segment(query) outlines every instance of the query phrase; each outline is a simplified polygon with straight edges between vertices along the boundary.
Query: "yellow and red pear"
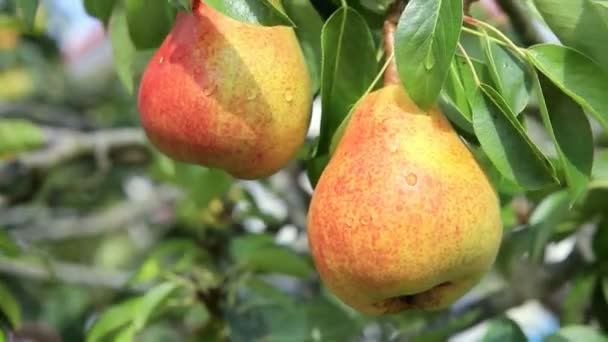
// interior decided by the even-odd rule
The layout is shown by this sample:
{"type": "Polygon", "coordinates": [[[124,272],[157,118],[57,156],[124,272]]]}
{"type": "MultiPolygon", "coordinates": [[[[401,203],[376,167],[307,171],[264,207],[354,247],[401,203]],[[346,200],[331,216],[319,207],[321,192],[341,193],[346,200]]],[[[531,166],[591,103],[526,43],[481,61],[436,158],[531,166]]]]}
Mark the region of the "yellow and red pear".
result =
{"type": "Polygon", "coordinates": [[[292,28],[283,26],[265,27],[236,21],[222,14],[200,1],[194,1],[192,14],[178,12],[174,27],[150,61],[143,75],[139,90],[138,104],[142,124],[148,137],[157,148],[174,159],[222,169],[239,178],[252,179],[267,176],[282,168],[293,156],[304,140],[309,122],[311,106],[311,84],[303,56],[292,28]]]}
{"type": "Polygon", "coordinates": [[[491,266],[496,256],[502,233],[498,198],[482,169],[441,112],[436,107],[427,112],[418,109],[400,85],[389,85],[368,95],[358,104],[333,156],[322,174],[314,191],[308,215],[308,237],[315,264],[325,285],[345,303],[364,313],[373,314],[392,313],[408,309],[440,309],[449,305],[475,285],[491,266]]]}

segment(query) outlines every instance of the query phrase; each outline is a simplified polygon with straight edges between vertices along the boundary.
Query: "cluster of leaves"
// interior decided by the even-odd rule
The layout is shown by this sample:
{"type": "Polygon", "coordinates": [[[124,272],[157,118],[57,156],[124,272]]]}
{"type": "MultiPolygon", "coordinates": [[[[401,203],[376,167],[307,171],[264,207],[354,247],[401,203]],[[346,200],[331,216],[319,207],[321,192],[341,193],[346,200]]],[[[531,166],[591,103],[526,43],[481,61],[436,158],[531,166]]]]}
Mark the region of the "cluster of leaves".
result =
{"type": "MultiPolygon", "coordinates": [[[[604,340],[594,329],[580,325],[589,322],[589,313],[601,323],[608,321],[608,219],[605,206],[608,201],[608,149],[595,143],[588,115],[606,130],[608,126],[608,103],[602,95],[603,85],[608,84],[608,8],[602,0],[533,0],[540,17],[565,45],[543,44],[522,48],[495,27],[463,14],[461,0],[426,1],[410,0],[397,26],[394,56],[385,56],[382,46],[382,24],[391,1],[350,1],[268,0],[204,0],[209,6],[240,21],[261,25],[284,25],[294,27],[307,62],[316,95],[320,96],[322,112],[320,136],[311,144],[306,166],[313,186],[328,161],[359,98],[377,88],[383,65],[395,60],[404,87],[421,109],[439,104],[492,179],[502,198],[506,235],[496,268],[509,283],[517,283],[522,268],[533,273],[542,267],[547,244],[575,236],[585,223],[596,222],[592,251],[596,258],[584,264],[573,279],[561,313],[563,328],[552,337],[555,341],[604,340]],[[553,149],[542,148],[529,129],[537,120],[542,124],[553,149]],[[534,210],[524,221],[516,215],[516,199],[525,194],[534,210]]],[[[225,336],[228,324],[232,340],[345,340],[361,335],[361,329],[372,324],[387,324],[380,337],[427,331],[420,327],[440,314],[412,314],[377,320],[354,313],[318,287],[309,257],[275,243],[271,234],[250,234],[242,231],[243,220],[254,217],[271,226],[278,220],[263,212],[249,193],[224,173],[177,163],[155,154],[150,172],[155,181],[172,184],[187,194],[178,206],[178,223],[185,230],[156,245],[147,255],[129,281],[129,287],[138,294],[119,301],[100,314],[88,329],[87,339],[129,341],[161,320],[180,322],[186,334],[214,340],[225,336]],[[278,282],[296,279],[297,289],[288,295],[269,281],[268,274],[280,275],[278,282]],[[235,217],[229,207],[240,201],[248,202],[248,209],[235,217]]],[[[83,0],[87,11],[108,26],[117,74],[129,93],[133,94],[147,60],[169,32],[177,11],[190,11],[190,0],[83,0]]],[[[41,131],[20,121],[0,124],[0,157],[41,146],[41,131]],[[17,131],[26,132],[18,137],[1,133],[17,131]]],[[[486,341],[521,340],[525,336],[517,324],[504,316],[491,320],[486,341]]],[[[21,324],[19,304],[7,286],[0,285],[0,310],[9,326],[16,328],[21,324]]],[[[470,325],[477,313],[459,317],[444,328],[418,335],[418,339],[440,340],[470,325]]],[[[15,5],[17,17],[30,27],[34,22],[38,0],[17,0],[15,5]]],[[[19,250],[7,235],[0,235],[1,257],[19,257],[19,250]]]]}

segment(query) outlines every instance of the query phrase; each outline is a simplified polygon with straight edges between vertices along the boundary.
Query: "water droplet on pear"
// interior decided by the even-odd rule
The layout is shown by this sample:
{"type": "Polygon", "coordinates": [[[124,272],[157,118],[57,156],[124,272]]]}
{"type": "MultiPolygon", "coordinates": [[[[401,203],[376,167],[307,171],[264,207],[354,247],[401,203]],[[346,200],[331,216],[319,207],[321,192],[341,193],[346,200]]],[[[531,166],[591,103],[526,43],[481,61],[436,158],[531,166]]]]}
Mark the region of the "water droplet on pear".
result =
{"type": "Polygon", "coordinates": [[[215,84],[210,84],[209,86],[205,87],[203,91],[206,96],[208,96],[212,95],[215,91],[217,87],[217,85],[215,84]]]}
{"type": "Polygon", "coordinates": [[[285,92],[284,97],[287,102],[291,102],[293,100],[293,96],[292,92],[288,90],[288,91],[285,92]]]}
{"type": "Polygon", "coordinates": [[[406,177],[406,182],[408,185],[413,186],[417,184],[417,176],[415,174],[411,173],[409,173],[406,177]]]}
{"type": "Polygon", "coordinates": [[[251,90],[247,92],[247,97],[246,95],[247,100],[254,100],[257,96],[257,94],[256,90],[251,90]]]}

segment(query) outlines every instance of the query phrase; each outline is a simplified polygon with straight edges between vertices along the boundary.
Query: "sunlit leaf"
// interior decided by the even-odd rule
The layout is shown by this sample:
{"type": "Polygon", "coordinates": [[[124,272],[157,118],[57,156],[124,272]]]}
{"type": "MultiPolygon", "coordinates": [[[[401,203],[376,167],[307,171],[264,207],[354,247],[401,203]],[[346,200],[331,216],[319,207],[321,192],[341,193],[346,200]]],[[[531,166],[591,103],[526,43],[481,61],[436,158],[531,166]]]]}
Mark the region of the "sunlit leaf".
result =
{"type": "Polygon", "coordinates": [[[528,189],[539,189],[555,182],[555,171],[548,160],[539,150],[530,139],[522,126],[497,92],[483,83],[474,101],[473,124],[474,129],[483,149],[496,167],[505,177],[528,189]]]}
{"type": "Polygon", "coordinates": [[[131,322],[137,312],[141,298],[135,298],[112,306],[105,311],[96,321],[87,334],[86,342],[92,342],[100,341],[105,337],[115,332],[115,331],[131,322]]]}
{"type": "Polygon", "coordinates": [[[294,24],[290,19],[283,11],[278,1],[274,0],[202,0],[208,5],[220,12],[234,19],[244,22],[268,26],[284,25],[287,26],[294,26],[294,24]]]}
{"type": "Polygon", "coordinates": [[[137,310],[133,317],[133,326],[136,332],[137,331],[141,330],[154,313],[156,313],[169,296],[179,287],[177,283],[169,282],[160,284],[149,290],[143,295],[140,302],[138,303],[137,310]]]}
{"type": "Polygon", "coordinates": [[[605,93],[605,85],[608,84],[608,73],[604,72],[596,63],[580,53],[570,48],[558,45],[546,44],[531,47],[528,52],[534,65],[557,86],[565,93],[591,113],[608,130],[608,100],[605,93]]]}
{"type": "Polygon", "coordinates": [[[422,109],[428,109],[436,104],[441,90],[448,73],[449,67],[454,55],[461,30],[463,14],[462,0],[439,0],[435,1],[421,0],[410,0],[400,18],[395,35],[395,56],[400,78],[412,100],[422,109]]]}

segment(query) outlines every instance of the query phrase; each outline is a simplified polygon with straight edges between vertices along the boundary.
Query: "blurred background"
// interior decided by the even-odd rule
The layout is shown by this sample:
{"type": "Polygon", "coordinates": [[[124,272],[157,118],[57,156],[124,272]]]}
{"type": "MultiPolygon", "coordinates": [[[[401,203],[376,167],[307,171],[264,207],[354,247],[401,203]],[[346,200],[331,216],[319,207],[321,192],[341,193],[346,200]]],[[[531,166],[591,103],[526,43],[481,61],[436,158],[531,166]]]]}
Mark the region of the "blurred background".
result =
{"type": "MultiPolygon", "coordinates": [[[[496,268],[470,293],[445,312],[403,314],[380,318],[364,317],[344,306],[321,286],[309,256],[305,230],[307,208],[312,190],[306,175],[304,161],[311,141],[319,134],[319,102],[315,102],[308,143],[288,168],[262,181],[237,181],[220,171],[174,162],[151,149],[139,125],[135,97],[114,61],[126,51],[112,51],[111,36],[100,21],[86,14],[82,0],[42,0],[31,29],[15,11],[15,1],[0,0],[0,327],[8,341],[46,341],[117,340],[162,341],[214,341],[229,338],[235,341],[365,341],[450,340],[454,341],[542,339],[568,324],[606,327],[608,319],[606,263],[599,272],[598,255],[608,250],[605,215],[608,210],[606,186],[597,188],[577,210],[564,210],[556,193],[527,194],[514,192],[502,199],[506,236],[496,268]],[[544,238],[541,265],[529,262],[528,244],[529,232],[540,226],[560,227],[544,238]]],[[[493,1],[480,1],[473,10],[488,21],[515,37],[508,14],[493,1]]],[[[598,148],[594,177],[608,181],[608,152],[598,148]]],[[[129,72],[136,75],[143,70],[152,50],[135,51],[129,72]]],[[[545,41],[557,41],[551,32],[536,20],[532,21],[545,41]]]]}

